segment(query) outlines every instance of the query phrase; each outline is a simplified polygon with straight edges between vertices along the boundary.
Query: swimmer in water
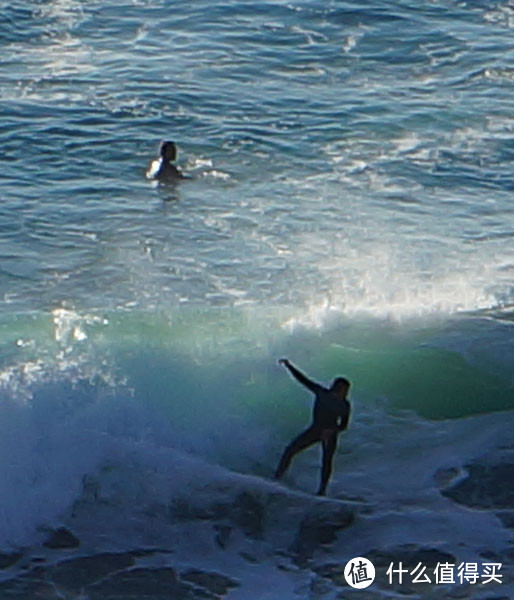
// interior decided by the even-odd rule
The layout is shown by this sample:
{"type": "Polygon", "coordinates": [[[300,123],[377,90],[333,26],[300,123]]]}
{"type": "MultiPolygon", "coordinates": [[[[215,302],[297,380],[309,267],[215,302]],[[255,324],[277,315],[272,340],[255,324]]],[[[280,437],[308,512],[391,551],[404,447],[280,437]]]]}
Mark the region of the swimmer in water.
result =
{"type": "Polygon", "coordinates": [[[320,485],[317,494],[321,496],[325,495],[328,482],[332,473],[333,459],[337,444],[338,434],[347,428],[350,416],[350,405],[347,399],[350,383],[346,378],[339,377],[334,380],[330,388],[326,388],[319,384],[312,381],[299,371],[286,359],[282,359],[278,362],[285,366],[295,378],[315,395],[312,424],[289,444],[284,451],[275,474],[275,479],[280,479],[288,468],[292,459],[297,453],[318,442],[322,444],[323,455],[320,485]]]}
{"type": "Polygon", "coordinates": [[[175,143],[170,141],[166,141],[161,143],[159,151],[160,157],[152,161],[146,173],[146,177],[152,180],[156,180],[160,182],[171,182],[186,178],[183,174],[173,163],[177,157],[177,149],[175,143]]]}

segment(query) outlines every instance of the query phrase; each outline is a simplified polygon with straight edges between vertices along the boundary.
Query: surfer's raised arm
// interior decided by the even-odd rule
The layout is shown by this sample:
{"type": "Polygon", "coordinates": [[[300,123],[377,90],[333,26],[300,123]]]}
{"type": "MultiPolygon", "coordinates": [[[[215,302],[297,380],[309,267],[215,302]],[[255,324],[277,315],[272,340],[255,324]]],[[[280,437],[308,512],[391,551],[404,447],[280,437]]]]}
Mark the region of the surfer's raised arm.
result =
{"type": "Polygon", "coordinates": [[[298,381],[307,388],[314,393],[315,393],[319,390],[321,386],[315,382],[311,380],[292,365],[289,360],[284,358],[279,360],[279,364],[284,365],[290,372],[295,378],[298,381]]]}

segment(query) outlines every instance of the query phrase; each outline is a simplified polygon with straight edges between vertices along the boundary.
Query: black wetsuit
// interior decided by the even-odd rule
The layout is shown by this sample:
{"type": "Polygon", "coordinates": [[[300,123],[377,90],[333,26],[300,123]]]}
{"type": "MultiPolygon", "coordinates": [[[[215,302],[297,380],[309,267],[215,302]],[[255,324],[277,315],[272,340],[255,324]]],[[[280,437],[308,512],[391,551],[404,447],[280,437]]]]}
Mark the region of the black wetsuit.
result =
{"type": "Polygon", "coordinates": [[[296,437],[285,449],[275,474],[275,478],[281,478],[288,468],[294,455],[317,442],[322,442],[323,456],[321,479],[318,495],[324,495],[332,472],[333,457],[337,446],[338,433],[347,427],[350,415],[350,405],[346,398],[342,398],[330,390],[310,380],[287,361],[285,365],[296,379],[316,395],[313,410],[313,421],[309,428],[296,437]]]}
{"type": "Polygon", "coordinates": [[[163,159],[160,167],[155,177],[157,179],[164,181],[171,181],[185,178],[182,172],[173,164],[165,159],[163,159]]]}

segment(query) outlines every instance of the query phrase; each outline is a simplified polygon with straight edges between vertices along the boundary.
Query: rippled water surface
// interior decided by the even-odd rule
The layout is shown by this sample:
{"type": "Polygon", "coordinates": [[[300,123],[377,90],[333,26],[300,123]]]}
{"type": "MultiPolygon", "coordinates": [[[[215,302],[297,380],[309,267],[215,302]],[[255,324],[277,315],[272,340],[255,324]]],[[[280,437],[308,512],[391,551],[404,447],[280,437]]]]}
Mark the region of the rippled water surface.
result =
{"type": "MultiPolygon", "coordinates": [[[[513,1],[307,0],[244,1],[94,0],[0,1],[0,506],[0,597],[141,596],[158,597],[190,569],[207,582],[223,573],[236,581],[231,599],[289,599],[344,596],[339,567],[355,556],[392,556],[396,562],[436,555],[452,562],[504,562],[505,586],[442,589],[442,595],[512,597],[512,458],[514,345],[514,115],[513,1]],[[341,434],[327,501],[312,498],[320,477],[317,448],[298,456],[281,485],[270,481],[284,446],[308,425],[313,401],[276,361],[286,356],[312,379],[327,385],[338,375],[350,379],[351,426],[341,434]],[[191,178],[169,186],[154,186],[144,175],[165,139],[177,141],[180,166],[191,178]],[[41,545],[50,532],[65,525],[81,543],[77,551],[60,554],[41,545]],[[112,551],[129,552],[125,568],[107,559],[112,551]],[[292,558],[304,540],[313,558],[292,558]],[[342,507],[357,517],[348,527],[340,521],[342,507]]],[[[375,597],[391,597],[391,586],[375,597]]]]}

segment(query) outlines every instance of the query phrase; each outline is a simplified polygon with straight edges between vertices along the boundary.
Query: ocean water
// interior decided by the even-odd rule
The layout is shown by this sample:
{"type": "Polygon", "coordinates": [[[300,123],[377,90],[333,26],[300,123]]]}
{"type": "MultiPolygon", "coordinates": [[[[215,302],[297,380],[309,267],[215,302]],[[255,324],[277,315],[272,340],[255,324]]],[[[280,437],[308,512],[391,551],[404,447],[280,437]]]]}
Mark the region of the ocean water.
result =
{"type": "MultiPolygon", "coordinates": [[[[82,555],[147,547],[174,548],[173,565],[228,573],[239,585],[228,598],[333,598],[341,589],[319,584],[320,548],[314,548],[309,565],[288,570],[275,556],[288,543],[285,526],[271,520],[262,542],[244,532],[234,543],[208,544],[227,514],[181,521],[179,509],[231,502],[235,494],[285,494],[281,510],[294,530],[294,515],[311,509],[318,476],[318,457],[314,449],[297,458],[283,487],[268,482],[284,445],[309,422],[311,400],[276,362],[284,355],[319,382],[344,374],[352,381],[353,423],[340,439],[336,471],[325,506],[359,504],[359,520],[331,546],[330,561],[343,564],[355,555],[415,546],[449,552],[459,560],[513,562],[514,492],[507,473],[513,472],[514,350],[514,118],[512,114],[514,5],[509,1],[404,0],[223,2],[29,0],[0,3],[0,332],[0,549],[36,557],[49,530],[64,524],[80,536],[82,555]],[[164,138],[177,141],[180,166],[192,179],[157,187],[145,179],[145,170],[164,138]],[[474,486],[468,504],[444,494],[462,483],[474,486]],[[490,478],[472,479],[487,464],[490,478]]],[[[507,572],[495,595],[512,593],[513,576],[507,572]]],[[[2,571],[2,580],[18,578],[27,564],[2,571]]]]}

